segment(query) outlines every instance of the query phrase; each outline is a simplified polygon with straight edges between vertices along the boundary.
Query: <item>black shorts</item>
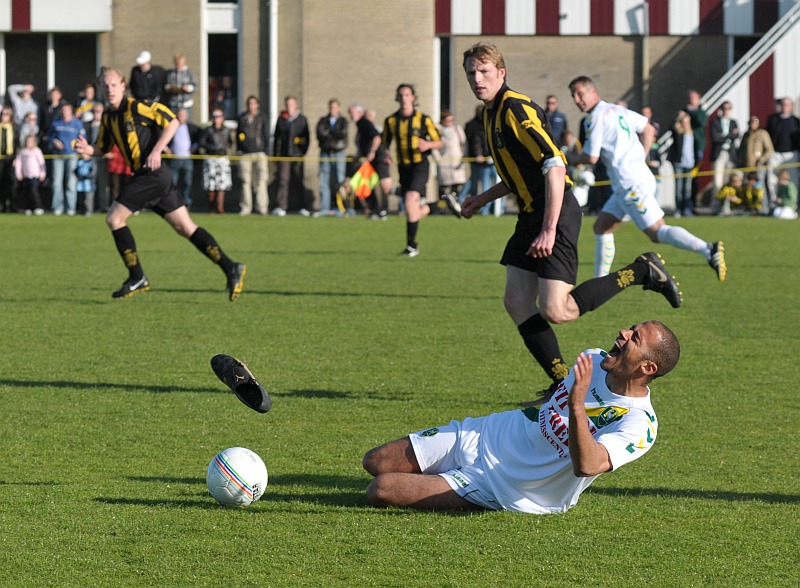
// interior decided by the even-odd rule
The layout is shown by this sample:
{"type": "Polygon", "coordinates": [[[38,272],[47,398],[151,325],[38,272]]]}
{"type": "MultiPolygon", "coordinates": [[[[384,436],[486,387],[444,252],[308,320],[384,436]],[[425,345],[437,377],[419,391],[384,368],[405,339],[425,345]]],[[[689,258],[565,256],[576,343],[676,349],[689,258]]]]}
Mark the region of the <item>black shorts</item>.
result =
{"type": "Polygon", "coordinates": [[[146,208],[151,209],[162,217],[184,205],[182,198],[173,184],[172,174],[169,166],[163,165],[157,171],[140,171],[128,178],[117,201],[133,212],[146,208]]]}
{"type": "Polygon", "coordinates": [[[376,171],[380,179],[385,179],[391,177],[389,164],[386,162],[384,157],[380,158],[376,157],[372,162],[373,167],[376,171]]]}
{"type": "Polygon", "coordinates": [[[541,278],[561,281],[573,285],[577,282],[578,259],[577,248],[582,216],[581,209],[568,189],[564,195],[564,202],[557,226],[556,237],[552,254],[544,258],[534,258],[525,254],[541,231],[543,219],[543,212],[519,214],[515,230],[507,244],[500,263],[506,266],[511,266],[535,273],[541,278]]]}
{"type": "Polygon", "coordinates": [[[429,177],[429,164],[427,158],[423,162],[410,165],[399,165],[398,167],[401,190],[403,196],[410,191],[415,191],[420,193],[422,199],[426,197],[426,187],[429,177]]]}

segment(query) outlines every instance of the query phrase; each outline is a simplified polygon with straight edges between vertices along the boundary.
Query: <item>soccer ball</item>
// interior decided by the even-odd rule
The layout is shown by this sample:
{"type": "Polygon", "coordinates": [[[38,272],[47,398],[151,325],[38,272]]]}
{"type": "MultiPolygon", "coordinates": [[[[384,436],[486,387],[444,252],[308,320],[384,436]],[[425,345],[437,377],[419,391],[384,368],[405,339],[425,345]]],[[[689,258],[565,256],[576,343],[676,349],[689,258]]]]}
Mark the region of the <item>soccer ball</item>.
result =
{"type": "Polygon", "coordinates": [[[256,501],[261,497],[267,485],[268,479],[268,473],[265,464],[257,454],[243,447],[233,447],[221,451],[213,458],[208,466],[206,480],[210,494],[220,503],[226,506],[235,506],[242,507],[247,506],[256,501]]]}

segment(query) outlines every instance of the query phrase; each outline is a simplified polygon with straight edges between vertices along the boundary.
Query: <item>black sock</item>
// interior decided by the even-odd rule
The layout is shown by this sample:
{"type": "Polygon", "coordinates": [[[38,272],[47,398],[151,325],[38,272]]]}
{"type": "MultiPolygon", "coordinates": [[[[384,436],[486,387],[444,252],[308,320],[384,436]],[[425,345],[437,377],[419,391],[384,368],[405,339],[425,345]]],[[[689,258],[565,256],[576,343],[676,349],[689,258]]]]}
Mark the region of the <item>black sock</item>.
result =
{"type": "Polygon", "coordinates": [[[196,231],[191,235],[190,240],[196,247],[200,251],[215,263],[219,265],[226,274],[230,272],[234,265],[234,263],[222,250],[217,243],[213,236],[206,231],[202,227],[198,227],[196,231]]]}
{"type": "Polygon", "coordinates": [[[628,287],[634,285],[643,285],[648,269],[647,264],[636,261],[627,266],[606,276],[590,279],[576,287],[571,293],[579,309],[580,315],[594,310],[628,287]]]}
{"type": "Polygon", "coordinates": [[[569,368],[562,359],[557,338],[551,326],[540,314],[535,314],[517,327],[528,349],[550,378],[555,382],[559,382],[567,376],[569,368]]]}
{"type": "Polygon", "coordinates": [[[144,274],[139,262],[138,255],[134,238],[130,230],[126,225],[120,228],[112,231],[112,235],[119,253],[124,263],[128,269],[130,279],[137,281],[142,278],[144,274]]]}
{"type": "Polygon", "coordinates": [[[417,247],[416,238],[419,221],[413,222],[407,221],[407,245],[415,248],[417,247]]]}

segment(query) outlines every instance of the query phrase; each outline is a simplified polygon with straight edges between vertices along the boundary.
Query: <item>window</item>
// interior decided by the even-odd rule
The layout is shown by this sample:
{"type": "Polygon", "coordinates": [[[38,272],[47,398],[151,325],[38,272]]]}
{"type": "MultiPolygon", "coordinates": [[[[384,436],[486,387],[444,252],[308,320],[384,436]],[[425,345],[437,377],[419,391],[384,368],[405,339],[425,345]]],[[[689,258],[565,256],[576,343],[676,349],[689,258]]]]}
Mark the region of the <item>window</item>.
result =
{"type": "Polygon", "coordinates": [[[237,118],[238,111],[241,106],[237,88],[238,88],[237,74],[238,68],[238,40],[236,34],[208,34],[208,47],[209,113],[215,108],[221,108],[228,120],[237,118]]]}
{"type": "Polygon", "coordinates": [[[45,100],[47,93],[47,34],[6,34],[4,39],[5,45],[7,70],[6,79],[8,85],[29,83],[34,85],[34,98],[40,103],[45,100]]]}

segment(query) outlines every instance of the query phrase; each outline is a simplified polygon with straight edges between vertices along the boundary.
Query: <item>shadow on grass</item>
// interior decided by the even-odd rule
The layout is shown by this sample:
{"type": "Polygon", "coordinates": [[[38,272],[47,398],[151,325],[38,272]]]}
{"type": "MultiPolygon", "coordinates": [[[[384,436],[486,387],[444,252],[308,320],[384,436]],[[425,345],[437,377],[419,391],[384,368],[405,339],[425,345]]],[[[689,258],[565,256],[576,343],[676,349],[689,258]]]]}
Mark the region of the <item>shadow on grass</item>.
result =
{"type": "MultiPolygon", "coordinates": [[[[345,476],[317,474],[289,474],[270,476],[267,488],[262,501],[271,503],[304,504],[343,507],[369,507],[365,493],[367,481],[345,476]]],[[[155,499],[120,497],[96,497],[94,501],[107,504],[150,506],[169,506],[181,508],[196,506],[205,508],[218,507],[204,490],[197,493],[198,498],[155,499]]],[[[205,479],[196,477],[140,476],[130,476],[125,478],[132,481],[205,487],[205,479]]]]}
{"type": "MultiPolygon", "coordinates": [[[[27,381],[7,379],[0,379],[0,387],[7,386],[11,388],[26,389],[58,388],[69,389],[89,389],[157,393],[206,393],[228,395],[233,396],[230,391],[221,387],[197,387],[173,385],[133,384],[107,382],[90,382],[57,380],[47,381],[43,380],[27,381]]],[[[415,393],[407,391],[374,391],[368,390],[352,391],[321,389],[298,389],[296,390],[276,391],[270,390],[269,394],[274,398],[283,398],[313,400],[374,400],[388,402],[399,402],[404,403],[414,401],[418,398],[415,393]]],[[[486,402],[487,405],[494,406],[498,403],[486,402]]],[[[513,404],[511,408],[517,407],[513,404]]]]}
{"type": "MultiPolygon", "coordinates": [[[[0,378],[0,386],[23,389],[57,388],[74,389],[96,389],[162,393],[206,393],[231,395],[229,390],[219,387],[196,387],[173,385],[132,384],[108,382],[90,382],[57,380],[47,381],[43,380],[27,381],[0,378]]],[[[414,392],[394,391],[378,392],[366,390],[362,391],[345,391],[314,389],[300,389],[284,391],[269,391],[271,397],[296,398],[317,400],[328,399],[332,400],[355,399],[361,400],[366,399],[388,401],[400,401],[405,402],[415,400],[414,392]]]]}
{"type": "MultiPolygon", "coordinates": [[[[400,293],[381,292],[321,291],[297,291],[275,290],[262,290],[245,288],[242,296],[256,295],[290,297],[322,297],[345,298],[382,298],[408,300],[448,300],[452,301],[467,300],[498,300],[499,294],[480,296],[476,295],[452,294],[400,293]]],[[[181,294],[198,294],[219,293],[220,289],[180,288],[154,288],[145,296],[151,296],[158,293],[181,294]]]]}
{"type": "Polygon", "coordinates": [[[270,396],[277,397],[311,399],[330,399],[334,400],[349,399],[364,399],[388,401],[401,401],[405,402],[414,400],[415,396],[413,392],[397,391],[392,391],[378,392],[366,390],[362,391],[340,391],[316,389],[297,389],[299,390],[278,391],[276,392],[270,391],[270,396]]]}
{"type": "Polygon", "coordinates": [[[626,488],[604,487],[600,488],[590,487],[587,492],[595,494],[600,494],[617,497],[638,497],[643,496],[665,498],[693,498],[705,500],[720,500],[732,502],[737,501],[756,501],[768,503],[800,503],[800,495],[769,493],[756,493],[717,491],[709,491],[689,489],[647,488],[626,488]]]}
{"type": "Polygon", "coordinates": [[[41,481],[37,482],[25,481],[12,481],[0,480],[0,485],[23,486],[59,486],[63,484],[63,482],[53,481],[41,481]]]}
{"type": "MultiPolygon", "coordinates": [[[[260,502],[275,504],[281,503],[287,506],[296,505],[349,508],[361,508],[373,510],[366,497],[366,488],[370,479],[327,474],[316,474],[298,473],[270,476],[267,488],[260,502]]],[[[100,503],[114,505],[157,506],[183,508],[195,506],[208,509],[220,507],[203,491],[197,493],[198,498],[157,499],[118,497],[98,497],[93,500],[100,503]]],[[[182,484],[205,487],[205,480],[197,477],[132,476],[125,478],[132,481],[149,482],[161,484],[182,484]]],[[[393,515],[403,515],[414,510],[395,508],[391,509],[373,509],[377,512],[393,515]]],[[[475,511],[440,511],[440,515],[467,516],[475,511]]]]}
{"type": "Polygon", "coordinates": [[[174,385],[166,386],[158,385],[136,384],[128,384],[109,382],[89,382],[54,380],[52,381],[28,381],[5,379],[0,379],[0,386],[6,386],[25,389],[32,388],[87,388],[110,389],[153,392],[158,393],[185,392],[214,393],[227,393],[227,391],[218,388],[204,387],[190,387],[174,385]]]}
{"type": "Polygon", "coordinates": [[[200,477],[176,477],[154,476],[129,476],[125,478],[130,481],[143,482],[154,482],[166,484],[201,484],[205,485],[205,479],[200,477]]]}

